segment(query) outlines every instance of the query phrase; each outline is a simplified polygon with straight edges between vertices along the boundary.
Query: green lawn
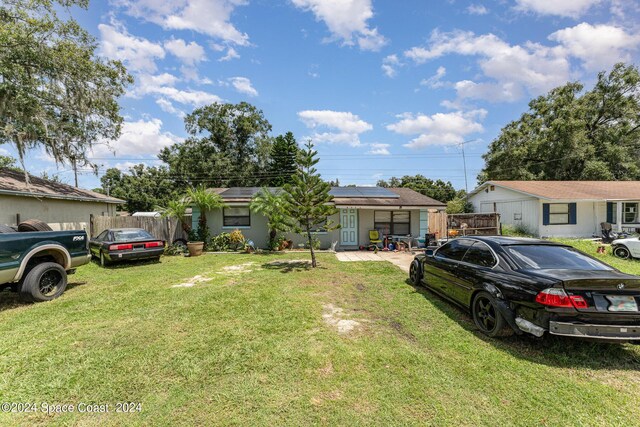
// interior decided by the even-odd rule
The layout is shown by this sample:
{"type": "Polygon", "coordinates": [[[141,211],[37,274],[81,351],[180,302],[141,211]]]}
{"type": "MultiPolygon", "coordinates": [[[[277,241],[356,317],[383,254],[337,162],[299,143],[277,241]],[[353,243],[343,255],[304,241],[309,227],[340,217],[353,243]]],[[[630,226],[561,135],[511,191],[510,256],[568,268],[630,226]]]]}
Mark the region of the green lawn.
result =
{"type": "Polygon", "coordinates": [[[142,413],[72,414],[49,415],[0,413],[0,425],[54,424],[61,425],[338,425],[625,425],[640,424],[640,348],[628,345],[606,345],[551,338],[543,341],[521,337],[495,340],[479,335],[468,315],[430,293],[407,285],[405,274],[389,263],[339,263],[332,254],[320,254],[320,267],[313,271],[300,264],[272,263],[309,256],[295,253],[284,255],[208,255],[197,258],[164,258],[160,264],[141,264],[103,270],[94,264],[80,268],[65,296],[52,302],[32,305],[18,304],[11,293],[2,293],[0,305],[0,402],[96,403],[142,402],[142,413]],[[205,276],[192,287],[172,287],[198,275],[205,276]],[[352,326],[348,320],[359,322],[351,332],[339,333],[338,327],[352,326]]]}

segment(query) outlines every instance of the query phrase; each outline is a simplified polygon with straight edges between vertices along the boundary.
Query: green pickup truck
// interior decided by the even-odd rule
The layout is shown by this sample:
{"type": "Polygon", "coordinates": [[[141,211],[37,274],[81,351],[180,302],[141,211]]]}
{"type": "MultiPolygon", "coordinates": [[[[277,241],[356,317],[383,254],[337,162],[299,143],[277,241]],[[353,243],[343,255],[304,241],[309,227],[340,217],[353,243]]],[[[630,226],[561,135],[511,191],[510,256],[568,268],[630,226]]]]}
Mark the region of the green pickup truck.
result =
{"type": "Polygon", "coordinates": [[[26,300],[37,302],[51,300],[58,297],[65,291],[67,284],[67,274],[72,274],[76,268],[89,262],[91,258],[88,248],[88,237],[85,231],[48,231],[44,232],[18,232],[0,233],[0,287],[8,288],[19,293],[26,300]]]}

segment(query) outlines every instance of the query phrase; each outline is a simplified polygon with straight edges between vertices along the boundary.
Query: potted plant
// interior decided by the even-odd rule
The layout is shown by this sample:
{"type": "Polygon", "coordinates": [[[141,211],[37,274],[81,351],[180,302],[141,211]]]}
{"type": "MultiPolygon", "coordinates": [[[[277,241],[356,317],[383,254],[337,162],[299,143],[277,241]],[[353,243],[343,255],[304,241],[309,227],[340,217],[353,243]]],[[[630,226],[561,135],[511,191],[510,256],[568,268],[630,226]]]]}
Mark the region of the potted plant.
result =
{"type": "Polygon", "coordinates": [[[188,188],[186,200],[191,205],[195,205],[199,211],[198,227],[196,232],[191,231],[187,246],[191,257],[201,255],[210,239],[209,230],[207,224],[206,213],[211,210],[219,208],[225,207],[226,205],[220,196],[216,193],[207,190],[205,186],[203,185],[194,188],[188,188]]]}

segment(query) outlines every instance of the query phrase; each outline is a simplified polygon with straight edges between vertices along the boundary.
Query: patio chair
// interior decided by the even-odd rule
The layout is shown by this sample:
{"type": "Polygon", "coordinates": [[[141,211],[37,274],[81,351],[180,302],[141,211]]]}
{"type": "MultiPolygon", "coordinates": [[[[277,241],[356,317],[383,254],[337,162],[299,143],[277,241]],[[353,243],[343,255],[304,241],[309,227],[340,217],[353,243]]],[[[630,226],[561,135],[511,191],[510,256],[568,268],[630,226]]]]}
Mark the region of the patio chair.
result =
{"type": "Polygon", "coordinates": [[[370,230],[369,233],[369,239],[370,239],[368,248],[371,249],[373,246],[375,251],[378,249],[378,244],[382,244],[383,242],[380,238],[379,232],[376,230],[370,230]]]}

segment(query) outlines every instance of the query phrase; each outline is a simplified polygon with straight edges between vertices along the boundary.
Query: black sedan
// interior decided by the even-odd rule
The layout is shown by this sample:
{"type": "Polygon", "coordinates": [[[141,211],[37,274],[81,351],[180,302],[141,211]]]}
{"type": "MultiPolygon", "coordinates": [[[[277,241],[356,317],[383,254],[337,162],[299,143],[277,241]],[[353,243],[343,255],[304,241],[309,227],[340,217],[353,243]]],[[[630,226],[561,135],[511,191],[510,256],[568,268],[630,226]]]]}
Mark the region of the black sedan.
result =
{"type": "Polygon", "coordinates": [[[98,258],[102,267],[113,262],[129,260],[154,259],[159,259],[164,252],[165,244],[163,240],[157,239],[144,229],[132,228],[125,228],[121,229],[109,229],[105,230],[89,242],[91,255],[98,258]]]}
{"type": "Polygon", "coordinates": [[[569,246],[542,240],[518,238],[476,236],[455,239],[436,249],[416,256],[410,267],[410,280],[415,285],[425,285],[433,291],[470,311],[478,330],[489,336],[529,333],[539,337],[546,333],[558,335],[616,341],[640,341],[640,277],[623,273],[569,246]]]}

